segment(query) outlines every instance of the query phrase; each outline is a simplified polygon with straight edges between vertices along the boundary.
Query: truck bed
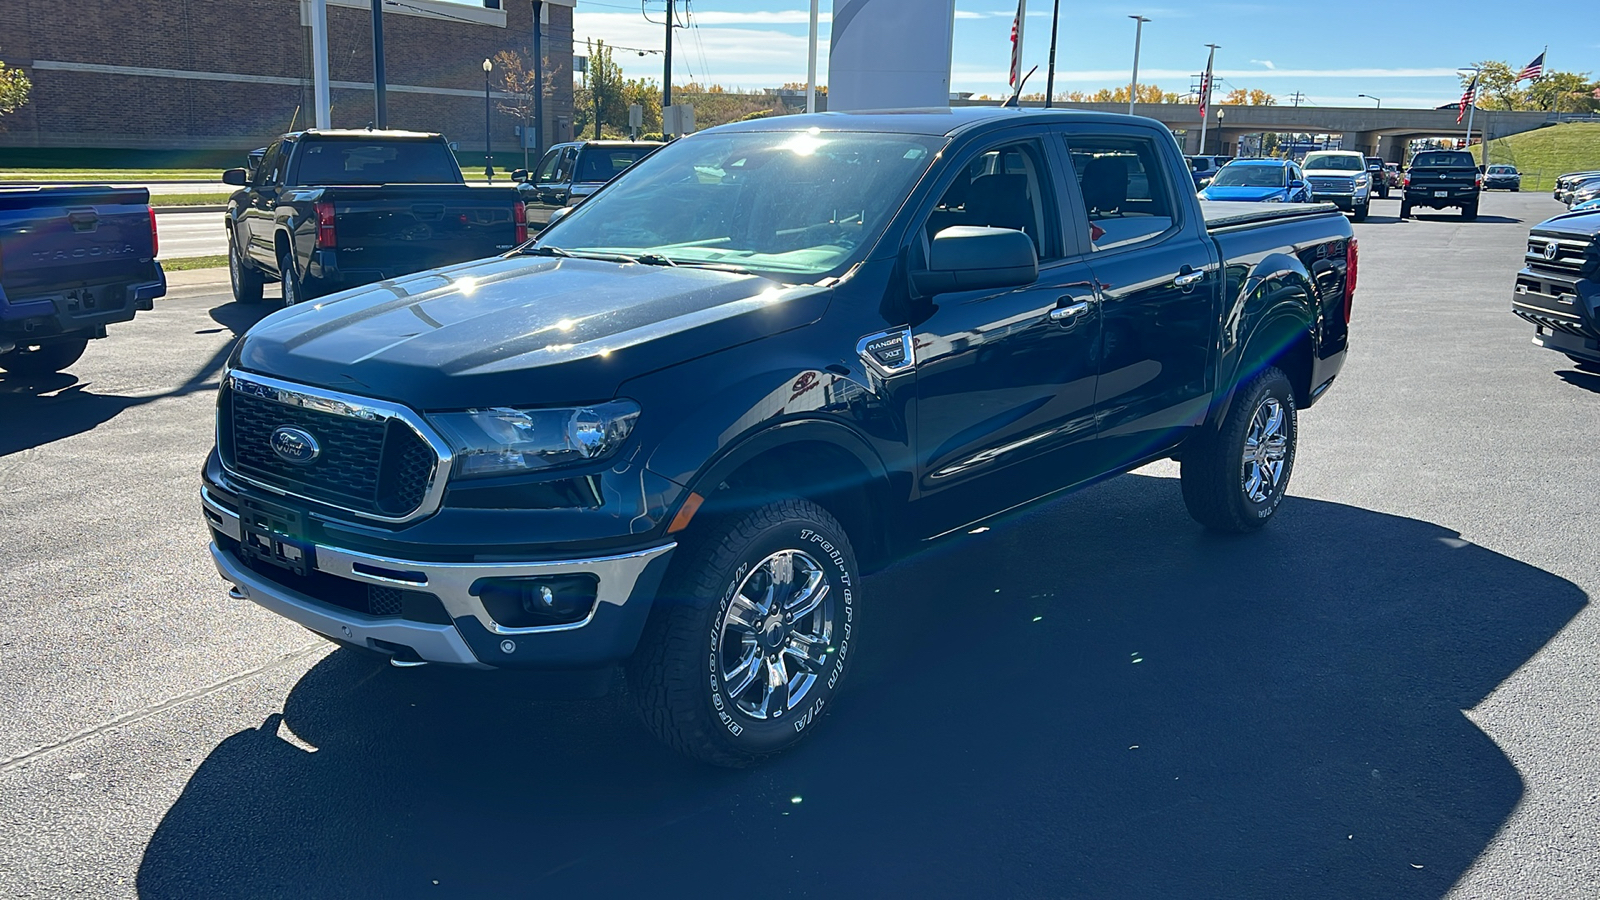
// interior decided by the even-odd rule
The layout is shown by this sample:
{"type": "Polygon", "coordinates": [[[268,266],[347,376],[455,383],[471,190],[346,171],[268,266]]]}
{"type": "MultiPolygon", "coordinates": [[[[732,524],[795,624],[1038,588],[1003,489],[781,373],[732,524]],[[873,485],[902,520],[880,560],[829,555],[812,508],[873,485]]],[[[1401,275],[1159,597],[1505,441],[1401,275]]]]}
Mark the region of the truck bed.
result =
{"type": "Polygon", "coordinates": [[[1200,200],[1200,204],[1207,228],[1212,231],[1266,222],[1334,214],[1342,214],[1336,205],[1329,203],[1272,203],[1200,200]]]}

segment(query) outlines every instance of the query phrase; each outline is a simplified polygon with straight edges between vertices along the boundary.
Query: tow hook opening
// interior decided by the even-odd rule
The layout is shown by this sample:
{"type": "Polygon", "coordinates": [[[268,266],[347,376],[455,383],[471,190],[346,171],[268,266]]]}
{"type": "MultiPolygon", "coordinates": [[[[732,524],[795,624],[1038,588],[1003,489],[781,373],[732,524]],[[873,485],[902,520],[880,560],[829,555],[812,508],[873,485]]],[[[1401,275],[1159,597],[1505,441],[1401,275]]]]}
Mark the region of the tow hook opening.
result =
{"type": "Polygon", "coordinates": [[[389,656],[389,663],[396,667],[410,667],[426,665],[426,663],[414,649],[405,645],[374,638],[367,638],[367,644],[371,649],[389,656]]]}

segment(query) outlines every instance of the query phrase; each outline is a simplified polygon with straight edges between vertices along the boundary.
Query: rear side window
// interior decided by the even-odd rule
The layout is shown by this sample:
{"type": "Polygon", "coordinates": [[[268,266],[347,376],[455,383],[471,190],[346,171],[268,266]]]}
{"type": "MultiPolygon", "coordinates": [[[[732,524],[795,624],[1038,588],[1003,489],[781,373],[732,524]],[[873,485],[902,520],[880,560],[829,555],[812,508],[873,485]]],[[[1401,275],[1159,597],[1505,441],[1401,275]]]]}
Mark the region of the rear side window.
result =
{"type": "Polygon", "coordinates": [[[579,160],[574,180],[580,182],[607,182],[631,166],[646,154],[647,150],[643,148],[590,147],[585,149],[579,160]]]}
{"type": "Polygon", "coordinates": [[[1091,245],[1097,252],[1150,239],[1167,232],[1175,223],[1173,192],[1157,146],[1153,140],[1117,136],[1067,135],[1069,154],[1080,188],[1080,194],[1090,226],[1091,245]]]}
{"type": "Polygon", "coordinates": [[[324,185],[450,183],[460,179],[449,150],[442,142],[394,141],[382,143],[355,141],[318,141],[305,144],[301,150],[295,175],[298,184],[324,185]]]}

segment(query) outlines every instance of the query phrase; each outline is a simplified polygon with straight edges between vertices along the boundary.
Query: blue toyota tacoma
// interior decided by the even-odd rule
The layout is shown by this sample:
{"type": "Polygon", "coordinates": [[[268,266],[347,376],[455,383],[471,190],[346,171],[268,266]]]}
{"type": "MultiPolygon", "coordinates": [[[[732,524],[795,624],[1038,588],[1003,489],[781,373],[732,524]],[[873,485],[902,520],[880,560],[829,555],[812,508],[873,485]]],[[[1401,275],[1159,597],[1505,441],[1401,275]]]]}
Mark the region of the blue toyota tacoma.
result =
{"type": "Polygon", "coordinates": [[[200,498],[216,567],[236,594],[325,636],[398,663],[601,671],[622,665],[645,724],[671,746],[714,765],[748,765],[803,740],[833,705],[873,626],[864,573],[1018,508],[1161,458],[1181,458],[1181,493],[1193,518],[1212,530],[1249,533],[1277,512],[1295,464],[1299,416],[1330,388],[1345,359],[1358,253],[1349,222],[1323,204],[1201,204],[1173,136],[1155,121],[1111,114],[976,109],[781,117],[714,128],[664,146],[511,254],[383,282],[271,314],[240,341],[221,380],[215,450],[205,464],[200,498]]]}

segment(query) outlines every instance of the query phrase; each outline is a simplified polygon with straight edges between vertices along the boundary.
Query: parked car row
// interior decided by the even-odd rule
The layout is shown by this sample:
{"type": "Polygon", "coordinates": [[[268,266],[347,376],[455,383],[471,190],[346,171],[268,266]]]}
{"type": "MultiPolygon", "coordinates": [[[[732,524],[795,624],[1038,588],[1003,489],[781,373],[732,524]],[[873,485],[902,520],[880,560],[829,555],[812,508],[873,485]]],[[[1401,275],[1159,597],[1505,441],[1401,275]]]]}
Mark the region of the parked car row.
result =
{"type": "Polygon", "coordinates": [[[1567,205],[1570,210],[1578,206],[1600,198],[1600,172],[1593,173],[1580,173],[1573,177],[1564,189],[1558,187],[1558,194],[1557,198],[1567,205]]]}
{"type": "Polygon", "coordinates": [[[1600,177],[1600,170],[1591,170],[1566,173],[1558,176],[1553,192],[1554,199],[1572,206],[1572,193],[1579,185],[1600,177]]]}

